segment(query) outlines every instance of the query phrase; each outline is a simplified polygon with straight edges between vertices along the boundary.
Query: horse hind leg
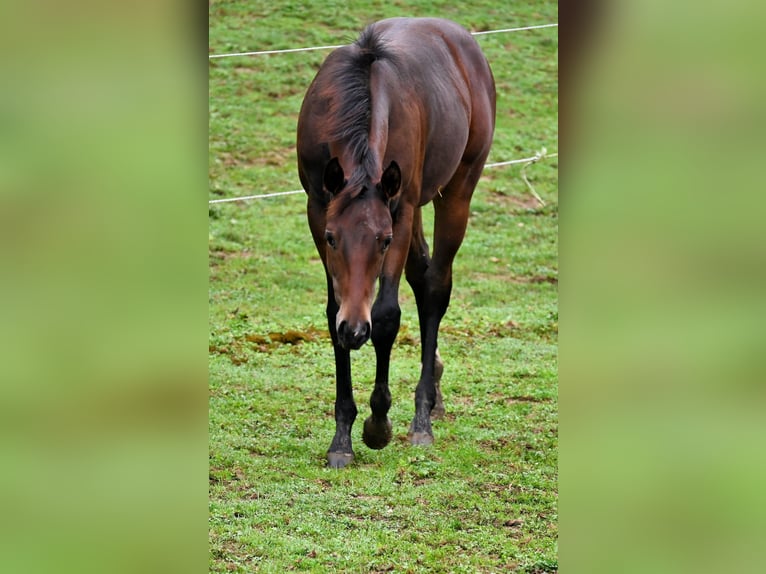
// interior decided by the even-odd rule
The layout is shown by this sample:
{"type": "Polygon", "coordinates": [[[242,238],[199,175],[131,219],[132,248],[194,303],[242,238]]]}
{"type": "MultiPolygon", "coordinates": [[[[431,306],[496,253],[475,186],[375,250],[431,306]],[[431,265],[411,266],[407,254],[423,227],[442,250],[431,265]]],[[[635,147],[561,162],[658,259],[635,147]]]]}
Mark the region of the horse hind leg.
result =
{"type": "MultiPolygon", "coordinates": [[[[425,341],[427,336],[429,285],[427,274],[431,264],[431,259],[429,255],[429,248],[422,229],[422,214],[419,207],[416,212],[413,224],[413,236],[406,265],[406,278],[414,293],[418,309],[421,337],[421,341],[425,341]]],[[[429,420],[424,429],[417,428],[414,420],[410,427],[408,435],[412,444],[430,444],[432,440],[432,433],[430,429],[430,421],[442,418],[445,411],[440,388],[440,380],[443,373],[443,363],[436,348],[433,359],[429,364],[426,354],[421,354],[421,380],[425,377],[432,377],[435,391],[434,403],[429,414],[429,420]]]]}
{"type": "Polygon", "coordinates": [[[439,420],[443,419],[446,412],[444,405],[440,384],[444,369],[444,365],[437,348],[435,353],[434,366],[434,383],[436,395],[435,399],[435,403],[431,411],[430,416],[431,420],[439,420]]]}
{"type": "Polygon", "coordinates": [[[441,321],[449,305],[452,287],[452,264],[464,237],[468,219],[470,199],[481,173],[482,163],[462,164],[440,197],[434,199],[435,222],[433,255],[428,263],[428,267],[417,282],[420,295],[416,294],[421,327],[422,369],[415,395],[415,414],[408,434],[413,445],[429,445],[434,439],[430,421],[444,415],[444,408],[439,381],[443,373],[443,363],[438,353],[438,332],[441,321]]]}
{"type": "MultiPolygon", "coordinates": [[[[434,404],[430,412],[430,421],[441,420],[445,417],[446,411],[443,400],[443,396],[441,391],[440,384],[444,369],[444,365],[437,348],[435,353],[434,362],[433,378],[434,382],[435,396],[434,404]]],[[[426,434],[419,437],[415,437],[416,430],[414,428],[414,418],[407,433],[411,441],[414,439],[424,442],[414,443],[415,444],[430,444],[429,436],[426,434]]],[[[421,373],[423,364],[421,362],[421,373]]]]}

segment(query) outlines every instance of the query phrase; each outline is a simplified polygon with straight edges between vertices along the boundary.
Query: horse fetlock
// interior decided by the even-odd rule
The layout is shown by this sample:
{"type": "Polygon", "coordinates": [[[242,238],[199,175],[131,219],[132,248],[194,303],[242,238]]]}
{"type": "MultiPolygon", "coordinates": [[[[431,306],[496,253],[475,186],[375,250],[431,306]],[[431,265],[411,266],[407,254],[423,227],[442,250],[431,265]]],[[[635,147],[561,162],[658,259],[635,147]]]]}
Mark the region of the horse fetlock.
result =
{"type": "Polygon", "coordinates": [[[387,416],[382,418],[371,415],[365,420],[363,430],[363,441],[370,449],[382,449],[392,440],[392,422],[387,416]]]}
{"type": "Polygon", "coordinates": [[[341,400],[336,400],[334,413],[335,415],[336,424],[339,428],[336,427],[336,431],[341,432],[340,428],[343,428],[348,427],[348,434],[350,434],[350,429],[356,419],[358,412],[357,407],[353,399],[343,399],[341,400]]]}
{"type": "Polygon", "coordinates": [[[436,400],[430,412],[430,419],[435,420],[442,419],[446,412],[443,401],[442,394],[437,382],[436,389],[436,400]]]}

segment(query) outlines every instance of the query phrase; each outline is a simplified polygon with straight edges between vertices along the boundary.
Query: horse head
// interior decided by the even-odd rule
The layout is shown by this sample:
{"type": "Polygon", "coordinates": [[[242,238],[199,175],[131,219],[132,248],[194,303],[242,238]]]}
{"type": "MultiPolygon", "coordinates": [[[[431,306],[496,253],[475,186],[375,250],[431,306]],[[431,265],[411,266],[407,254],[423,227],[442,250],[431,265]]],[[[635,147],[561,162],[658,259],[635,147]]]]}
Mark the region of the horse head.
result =
{"type": "Polygon", "coordinates": [[[335,300],[339,307],[335,323],[338,342],[344,349],[359,349],[370,337],[372,332],[371,313],[377,279],[380,275],[387,252],[393,239],[392,202],[396,201],[401,185],[401,172],[399,166],[393,161],[383,172],[379,182],[366,175],[354,177],[351,181],[347,180],[339,160],[334,157],[326,166],[323,177],[324,192],[331,196],[327,211],[325,235],[327,269],[332,281],[335,300]]]}

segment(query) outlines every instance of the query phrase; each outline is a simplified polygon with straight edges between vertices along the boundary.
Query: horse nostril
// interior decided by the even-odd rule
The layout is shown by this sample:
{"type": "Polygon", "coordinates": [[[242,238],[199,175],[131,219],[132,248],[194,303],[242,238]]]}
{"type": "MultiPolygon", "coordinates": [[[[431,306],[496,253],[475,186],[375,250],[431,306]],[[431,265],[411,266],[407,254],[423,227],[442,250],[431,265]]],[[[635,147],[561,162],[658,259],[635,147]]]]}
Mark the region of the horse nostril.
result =
{"type": "Polygon", "coordinates": [[[370,338],[371,330],[371,326],[370,322],[361,322],[351,325],[344,319],[337,325],[337,332],[340,345],[345,348],[354,349],[358,349],[370,338]]]}

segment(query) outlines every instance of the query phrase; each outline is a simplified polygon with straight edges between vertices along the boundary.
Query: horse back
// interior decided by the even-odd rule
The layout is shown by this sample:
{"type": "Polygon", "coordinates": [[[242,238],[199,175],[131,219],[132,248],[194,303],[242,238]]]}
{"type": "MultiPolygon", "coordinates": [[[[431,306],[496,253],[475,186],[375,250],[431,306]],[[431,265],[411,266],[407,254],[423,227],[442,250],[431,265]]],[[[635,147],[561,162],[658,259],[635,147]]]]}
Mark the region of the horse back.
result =
{"type": "Polygon", "coordinates": [[[474,37],[455,22],[434,18],[392,18],[370,25],[355,43],[334,51],[323,64],[308,91],[301,110],[298,128],[299,175],[305,190],[321,190],[321,173],[331,156],[326,125],[330,111],[320,94],[331,89],[341,62],[365,51],[378,55],[369,59],[369,83],[371,104],[368,134],[381,166],[395,160],[402,168],[403,183],[421,195],[409,198],[412,203],[425,204],[447,183],[461,162],[484,162],[492,140],[495,115],[495,86],[490,68],[474,37]]]}
{"type": "Polygon", "coordinates": [[[395,103],[389,110],[389,145],[383,165],[392,159],[402,162],[395,156],[408,147],[411,160],[403,163],[414,171],[413,177],[419,180],[420,196],[416,202],[422,205],[431,200],[440,188],[446,185],[461,162],[484,162],[492,141],[495,117],[495,86],[491,70],[480,48],[471,34],[453,21],[433,18],[392,18],[372,25],[375,31],[396,56],[391,66],[373,70],[388,75],[384,83],[395,97],[387,96],[395,103]],[[422,129],[413,130],[415,124],[422,129]]]}

